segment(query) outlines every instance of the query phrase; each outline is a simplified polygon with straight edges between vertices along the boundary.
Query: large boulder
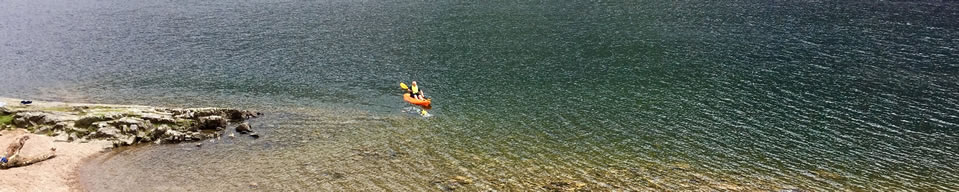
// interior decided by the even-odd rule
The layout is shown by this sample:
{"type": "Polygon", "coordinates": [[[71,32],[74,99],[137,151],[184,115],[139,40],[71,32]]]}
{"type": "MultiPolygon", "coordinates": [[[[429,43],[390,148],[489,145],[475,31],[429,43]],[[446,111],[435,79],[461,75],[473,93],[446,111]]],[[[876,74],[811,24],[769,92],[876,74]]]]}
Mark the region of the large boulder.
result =
{"type": "Polygon", "coordinates": [[[220,130],[224,129],[227,125],[227,120],[220,116],[214,116],[216,115],[212,116],[208,116],[199,118],[197,124],[195,125],[197,129],[202,130],[220,130]]]}
{"type": "Polygon", "coordinates": [[[236,132],[243,134],[251,132],[253,132],[252,128],[251,127],[247,122],[244,122],[240,124],[235,128],[236,132]]]}
{"type": "Polygon", "coordinates": [[[28,127],[30,126],[43,124],[44,120],[48,114],[47,113],[37,112],[21,112],[14,115],[14,119],[13,122],[15,126],[20,127],[28,127]]]}
{"type": "Polygon", "coordinates": [[[165,131],[162,137],[163,137],[163,141],[169,143],[174,143],[185,139],[186,135],[186,134],[183,133],[178,131],[172,130],[168,130],[166,131],[165,131]]]}
{"type": "Polygon", "coordinates": [[[102,138],[119,138],[123,137],[122,132],[122,131],[116,128],[105,123],[98,123],[97,126],[98,127],[96,131],[93,136],[95,137],[102,138]]]}
{"type": "Polygon", "coordinates": [[[152,131],[148,132],[148,134],[147,136],[152,138],[152,140],[158,140],[162,139],[167,132],[168,130],[172,130],[166,125],[159,125],[157,128],[152,131]]]}
{"type": "Polygon", "coordinates": [[[113,143],[114,146],[127,146],[135,144],[137,142],[137,138],[136,137],[123,135],[123,136],[118,137],[113,143]]]}

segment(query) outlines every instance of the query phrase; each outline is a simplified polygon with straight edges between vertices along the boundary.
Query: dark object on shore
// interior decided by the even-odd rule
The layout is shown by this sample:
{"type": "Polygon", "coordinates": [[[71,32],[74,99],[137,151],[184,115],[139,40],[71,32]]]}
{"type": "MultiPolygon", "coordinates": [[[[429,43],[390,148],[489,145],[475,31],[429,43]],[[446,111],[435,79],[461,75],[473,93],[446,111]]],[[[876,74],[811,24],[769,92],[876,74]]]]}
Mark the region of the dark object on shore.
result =
{"type": "Polygon", "coordinates": [[[23,100],[19,102],[24,105],[28,105],[33,103],[33,101],[27,100],[23,100]]]}

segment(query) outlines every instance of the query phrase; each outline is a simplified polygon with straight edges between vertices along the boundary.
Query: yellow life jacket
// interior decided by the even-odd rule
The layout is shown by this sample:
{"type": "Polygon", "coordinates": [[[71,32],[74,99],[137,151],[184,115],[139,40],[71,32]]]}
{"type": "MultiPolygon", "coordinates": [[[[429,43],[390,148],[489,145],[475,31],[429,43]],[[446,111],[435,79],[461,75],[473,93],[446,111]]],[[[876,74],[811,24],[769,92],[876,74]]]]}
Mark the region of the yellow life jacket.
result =
{"type": "Polygon", "coordinates": [[[411,91],[413,94],[417,94],[419,91],[418,86],[416,85],[412,85],[411,87],[411,91]]]}

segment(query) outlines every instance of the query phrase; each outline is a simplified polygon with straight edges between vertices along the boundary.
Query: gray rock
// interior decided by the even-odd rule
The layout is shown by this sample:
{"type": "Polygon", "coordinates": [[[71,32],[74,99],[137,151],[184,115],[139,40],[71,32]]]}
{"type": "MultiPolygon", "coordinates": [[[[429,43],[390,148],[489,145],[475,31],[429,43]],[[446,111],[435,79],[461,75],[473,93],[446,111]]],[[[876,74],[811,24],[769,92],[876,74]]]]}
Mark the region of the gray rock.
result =
{"type": "Polygon", "coordinates": [[[137,118],[129,117],[122,117],[122,118],[108,122],[112,125],[117,126],[128,125],[126,126],[132,125],[143,124],[142,120],[137,118]]]}
{"type": "Polygon", "coordinates": [[[47,125],[40,125],[34,132],[34,133],[43,134],[50,133],[54,131],[53,126],[47,125]]]}
{"type": "Polygon", "coordinates": [[[156,139],[156,142],[161,143],[176,143],[187,139],[188,135],[185,134],[181,132],[173,130],[168,130],[163,133],[163,134],[160,139],[156,139]]]}
{"type": "Polygon", "coordinates": [[[142,132],[139,125],[135,124],[131,124],[126,132],[127,133],[132,133],[137,134],[142,132]]]}
{"type": "Polygon", "coordinates": [[[102,126],[103,124],[99,124],[101,127],[96,130],[94,137],[103,138],[118,138],[118,139],[123,137],[125,136],[121,134],[121,130],[118,129],[111,126],[102,126]]]}
{"type": "Polygon", "coordinates": [[[14,126],[19,127],[27,127],[32,126],[28,120],[21,118],[14,118],[12,122],[14,126]]]}
{"type": "Polygon", "coordinates": [[[69,113],[59,112],[55,112],[51,113],[48,113],[39,123],[41,124],[54,125],[61,122],[66,122],[75,121],[79,119],[79,117],[69,113]]]}
{"type": "Polygon", "coordinates": [[[137,140],[136,139],[135,137],[129,136],[124,136],[117,138],[117,142],[114,142],[114,145],[119,146],[127,146],[135,144],[137,140]]]}
{"type": "Polygon", "coordinates": [[[72,141],[73,139],[70,134],[64,133],[66,132],[62,132],[58,134],[58,135],[54,137],[54,141],[67,142],[72,141]]]}
{"type": "Polygon", "coordinates": [[[151,124],[145,124],[141,126],[139,131],[142,132],[149,134],[155,131],[156,131],[157,127],[155,125],[151,124]]]}
{"type": "Polygon", "coordinates": [[[14,113],[10,109],[3,106],[0,106],[0,115],[8,115],[14,113]]]}
{"type": "Polygon", "coordinates": [[[146,132],[141,130],[142,131],[138,131],[135,136],[137,139],[142,141],[143,142],[150,142],[154,139],[150,134],[146,132]]]}
{"type": "Polygon", "coordinates": [[[142,115],[141,113],[141,118],[155,124],[172,124],[176,123],[172,116],[163,115],[152,113],[143,113],[142,115]]]}
{"type": "Polygon", "coordinates": [[[16,114],[15,113],[13,122],[15,126],[20,127],[28,127],[30,126],[43,124],[44,120],[48,114],[47,113],[37,112],[21,112],[16,114]]]}
{"type": "Polygon", "coordinates": [[[204,130],[221,130],[226,127],[228,121],[220,116],[208,116],[206,117],[202,117],[198,119],[198,123],[195,125],[197,129],[204,130]]]}
{"type": "Polygon", "coordinates": [[[69,124],[71,123],[63,122],[57,122],[53,127],[54,130],[57,131],[61,131],[70,130],[74,128],[69,124]]]}
{"type": "Polygon", "coordinates": [[[211,136],[209,135],[197,132],[193,132],[189,134],[189,137],[191,141],[194,140],[202,140],[206,139],[211,136]]]}
{"type": "Polygon", "coordinates": [[[91,132],[87,129],[78,128],[70,126],[69,128],[65,129],[64,130],[70,133],[75,133],[78,135],[86,135],[90,133],[91,132]]]}
{"type": "Polygon", "coordinates": [[[236,132],[243,134],[250,132],[254,132],[253,131],[251,127],[247,122],[244,122],[240,124],[235,128],[236,132]]]}
{"type": "Polygon", "coordinates": [[[161,125],[149,133],[149,137],[153,138],[153,140],[158,140],[166,135],[167,131],[171,129],[166,125],[161,125]]]}
{"type": "Polygon", "coordinates": [[[178,119],[193,119],[195,117],[193,112],[186,112],[179,114],[175,114],[174,117],[178,119]]]}
{"type": "Polygon", "coordinates": [[[95,115],[89,115],[81,117],[77,120],[74,122],[74,126],[77,127],[88,127],[92,125],[96,122],[107,121],[118,119],[123,116],[121,114],[113,113],[109,113],[111,114],[95,115]]]}

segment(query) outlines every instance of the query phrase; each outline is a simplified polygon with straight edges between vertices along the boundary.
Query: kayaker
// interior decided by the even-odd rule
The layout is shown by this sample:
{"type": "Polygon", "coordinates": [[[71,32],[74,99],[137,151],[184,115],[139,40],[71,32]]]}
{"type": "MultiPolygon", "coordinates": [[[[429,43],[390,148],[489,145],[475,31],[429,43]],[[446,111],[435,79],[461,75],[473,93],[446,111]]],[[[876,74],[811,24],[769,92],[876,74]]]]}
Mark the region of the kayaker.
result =
{"type": "Polygon", "coordinates": [[[416,81],[413,81],[412,80],[410,89],[411,93],[411,97],[421,100],[423,100],[423,94],[424,92],[418,88],[417,83],[416,81]]]}

